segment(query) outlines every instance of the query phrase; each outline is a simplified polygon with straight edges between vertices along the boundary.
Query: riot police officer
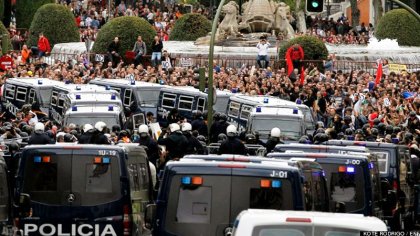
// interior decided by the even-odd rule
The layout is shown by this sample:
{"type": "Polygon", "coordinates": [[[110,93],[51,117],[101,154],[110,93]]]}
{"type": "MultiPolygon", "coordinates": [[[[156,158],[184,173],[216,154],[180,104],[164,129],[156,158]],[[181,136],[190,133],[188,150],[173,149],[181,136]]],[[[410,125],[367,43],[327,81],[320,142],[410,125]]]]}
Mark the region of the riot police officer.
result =
{"type": "Polygon", "coordinates": [[[100,121],[98,121],[95,125],[95,131],[92,138],[92,143],[95,144],[111,144],[107,136],[105,135],[106,131],[106,125],[104,122],[100,121]]]}
{"type": "Polygon", "coordinates": [[[205,151],[203,146],[198,139],[193,136],[192,133],[192,125],[189,123],[183,123],[181,127],[182,132],[187,139],[188,141],[187,150],[186,148],[185,154],[205,154],[205,151]]]}
{"type": "Polygon", "coordinates": [[[49,136],[45,134],[45,127],[43,123],[39,122],[37,123],[36,123],[34,128],[34,132],[30,137],[28,143],[29,145],[40,144],[50,144],[52,143],[50,138],[49,136]]]}
{"type": "Polygon", "coordinates": [[[226,132],[227,128],[229,125],[227,122],[227,118],[226,114],[220,114],[219,117],[219,121],[213,123],[210,129],[210,139],[211,143],[215,143],[219,140],[218,139],[219,134],[224,133],[222,134],[227,134],[226,132]]]}
{"type": "Polygon", "coordinates": [[[200,133],[199,134],[204,136],[207,137],[208,135],[207,125],[204,120],[202,112],[198,110],[195,110],[193,113],[193,121],[191,122],[192,130],[196,130],[200,133]]]}
{"type": "Polygon", "coordinates": [[[282,144],[284,143],[280,140],[281,130],[277,127],[275,127],[271,129],[270,136],[269,140],[266,143],[266,145],[267,153],[273,152],[272,151],[275,147],[278,144],[282,144]]]}
{"type": "Polygon", "coordinates": [[[159,148],[155,140],[152,139],[149,134],[149,129],[147,125],[143,124],[141,125],[140,125],[138,130],[140,138],[139,139],[139,145],[147,147],[146,151],[150,162],[157,166],[157,161],[159,157],[159,148]]]}
{"type": "Polygon", "coordinates": [[[94,134],[94,130],[95,131],[93,126],[89,124],[85,124],[83,127],[83,133],[84,134],[80,135],[78,143],[81,144],[91,144],[92,142],[92,138],[94,134]]]}
{"type": "Polygon", "coordinates": [[[168,136],[164,137],[167,133],[167,130],[163,130],[158,140],[158,144],[166,146],[166,151],[167,149],[168,154],[166,158],[166,161],[173,160],[178,160],[184,156],[185,154],[186,149],[188,145],[188,141],[186,137],[181,133],[180,127],[177,123],[173,123],[168,126],[170,132],[168,136]]]}
{"type": "Polygon", "coordinates": [[[218,154],[233,154],[246,155],[247,153],[245,146],[239,139],[238,137],[237,128],[233,125],[229,125],[226,130],[227,135],[228,139],[222,143],[221,143],[220,147],[218,151],[218,154]]]}

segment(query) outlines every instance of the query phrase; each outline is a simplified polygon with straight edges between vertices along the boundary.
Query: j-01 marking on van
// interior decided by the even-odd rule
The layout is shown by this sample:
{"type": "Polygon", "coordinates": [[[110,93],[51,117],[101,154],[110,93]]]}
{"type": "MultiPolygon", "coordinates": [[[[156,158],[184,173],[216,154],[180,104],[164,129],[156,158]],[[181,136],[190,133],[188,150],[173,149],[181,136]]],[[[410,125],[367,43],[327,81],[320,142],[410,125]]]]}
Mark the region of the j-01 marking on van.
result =
{"type": "Polygon", "coordinates": [[[157,216],[154,226],[153,235],[168,235],[222,235],[231,228],[235,218],[242,210],[251,208],[288,210],[286,209],[304,210],[302,179],[298,168],[289,166],[287,162],[249,163],[244,163],[221,161],[209,161],[193,159],[181,159],[181,161],[168,163],[165,170],[157,201],[157,216]],[[271,177],[273,170],[277,173],[282,172],[283,178],[271,177]]]}
{"type": "Polygon", "coordinates": [[[15,227],[20,231],[25,230],[33,230],[28,235],[45,235],[43,232],[54,236],[51,232],[60,230],[64,233],[69,233],[82,231],[86,236],[90,232],[94,235],[114,235],[110,233],[115,231],[115,235],[135,235],[142,226],[133,221],[133,205],[131,197],[130,184],[131,178],[127,168],[125,147],[96,145],[72,145],[35,145],[25,147],[22,153],[16,183],[16,198],[14,213],[17,219],[15,227]],[[90,225],[81,229],[81,225],[90,225]]]}

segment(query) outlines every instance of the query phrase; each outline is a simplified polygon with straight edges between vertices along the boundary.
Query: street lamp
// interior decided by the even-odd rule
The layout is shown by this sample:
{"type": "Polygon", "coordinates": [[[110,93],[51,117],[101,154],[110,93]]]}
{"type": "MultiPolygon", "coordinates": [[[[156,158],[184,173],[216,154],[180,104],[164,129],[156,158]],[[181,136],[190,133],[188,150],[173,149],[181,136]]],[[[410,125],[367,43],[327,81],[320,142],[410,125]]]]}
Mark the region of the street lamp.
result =
{"type": "Polygon", "coordinates": [[[208,113],[207,122],[209,133],[213,120],[213,103],[214,97],[213,99],[214,94],[213,83],[213,72],[214,62],[213,64],[214,48],[215,36],[218,23],[221,11],[223,6],[225,2],[225,0],[221,0],[218,7],[216,14],[213,21],[212,26],[211,36],[209,48],[209,54],[208,59],[209,57],[208,80],[208,96],[207,105],[208,113]]]}
{"type": "Polygon", "coordinates": [[[326,0],[327,15],[327,20],[329,20],[329,17],[331,13],[331,3],[330,5],[331,1],[330,3],[331,0],[326,0]]]}

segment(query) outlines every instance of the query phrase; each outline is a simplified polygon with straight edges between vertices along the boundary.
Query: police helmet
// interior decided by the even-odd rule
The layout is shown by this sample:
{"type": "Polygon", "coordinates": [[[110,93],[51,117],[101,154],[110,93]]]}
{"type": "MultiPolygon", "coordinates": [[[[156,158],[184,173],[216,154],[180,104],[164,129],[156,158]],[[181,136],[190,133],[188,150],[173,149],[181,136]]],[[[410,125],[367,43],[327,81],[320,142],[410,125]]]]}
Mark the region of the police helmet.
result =
{"type": "Polygon", "coordinates": [[[228,137],[233,137],[237,136],[237,129],[235,125],[229,125],[226,130],[226,132],[228,137]]]}
{"type": "Polygon", "coordinates": [[[254,134],[246,134],[245,139],[246,143],[251,144],[255,144],[256,142],[256,138],[254,134]]]}
{"type": "Polygon", "coordinates": [[[186,122],[187,123],[182,123],[181,128],[182,132],[187,132],[192,131],[192,127],[190,123],[186,122]]]}
{"type": "Polygon", "coordinates": [[[379,132],[381,135],[385,133],[386,127],[387,126],[383,123],[379,123],[377,127],[379,131],[379,132]]]}
{"type": "Polygon", "coordinates": [[[325,132],[324,128],[318,128],[316,131],[317,135],[319,133],[325,133],[325,132]]]}
{"type": "Polygon", "coordinates": [[[99,132],[103,132],[106,127],[106,123],[102,122],[103,121],[98,121],[97,123],[96,121],[95,128],[95,129],[99,131],[99,132]]]}
{"type": "Polygon", "coordinates": [[[391,125],[387,125],[385,130],[386,134],[393,134],[393,126],[391,125]]]}
{"type": "Polygon", "coordinates": [[[64,142],[70,143],[75,141],[75,137],[71,134],[67,133],[64,135],[64,142]]]}
{"type": "Polygon", "coordinates": [[[220,115],[220,121],[222,122],[226,122],[227,121],[227,117],[226,114],[222,113],[220,115]]]}
{"type": "Polygon", "coordinates": [[[169,129],[171,133],[172,132],[180,131],[180,127],[177,123],[173,123],[169,125],[169,129]]]}
{"type": "Polygon", "coordinates": [[[281,130],[277,127],[273,127],[275,128],[272,128],[270,133],[270,137],[280,138],[281,132],[281,130]]]}
{"type": "Polygon", "coordinates": [[[112,132],[117,133],[121,131],[121,127],[118,125],[113,125],[112,128],[112,132]]]}
{"type": "Polygon", "coordinates": [[[364,135],[364,133],[362,129],[358,129],[355,131],[355,135],[356,134],[364,135]]]}
{"type": "Polygon", "coordinates": [[[401,132],[401,128],[399,126],[395,126],[394,128],[393,126],[393,133],[395,134],[399,134],[397,133],[401,132]]]}
{"type": "Polygon", "coordinates": [[[19,151],[20,147],[19,143],[16,141],[11,142],[8,146],[9,148],[9,151],[13,152],[14,151],[19,151]]]}
{"type": "Polygon", "coordinates": [[[345,131],[345,135],[353,135],[353,130],[351,128],[347,128],[345,131]]]}
{"type": "Polygon", "coordinates": [[[149,129],[147,125],[143,124],[139,126],[138,130],[139,134],[146,133],[150,132],[149,131],[149,129]]]}
{"type": "Polygon", "coordinates": [[[83,126],[83,130],[86,134],[86,132],[93,131],[94,129],[94,127],[90,124],[86,124],[83,126]]]}
{"type": "Polygon", "coordinates": [[[370,128],[370,124],[364,124],[362,128],[363,133],[366,135],[368,135],[368,133],[370,128]]]}
{"type": "Polygon", "coordinates": [[[377,135],[378,137],[379,132],[380,131],[376,128],[372,128],[371,131],[372,135],[376,137],[377,135]]]}
{"type": "Polygon", "coordinates": [[[199,110],[194,110],[192,113],[194,119],[198,119],[198,118],[202,117],[202,112],[199,110]]]}
{"type": "Polygon", "coordinates": [[[375,118],[373,122],[375,124],[373,125],[378,125],[380,123],[380,119],[379,118],[375,118]]]}
{"type": "Polygon", "coordinates": [[[215,121],[219,121],[220,119],[220,112],[215,112],[213,116],[213,120],[215,121]]]}
{"type": "Polygon", "coordinates": [[[344,135],[345,136],[343,132],[339,132],[337,135],[337,139],[341,140],[344,139],[344,135]]]}
{"type": "Polygon", "coordinates": [[[406,132],[404,136],[404,139],[407,141],[412,141],[414,138],[413,134],[409,132],[406,132]]]}

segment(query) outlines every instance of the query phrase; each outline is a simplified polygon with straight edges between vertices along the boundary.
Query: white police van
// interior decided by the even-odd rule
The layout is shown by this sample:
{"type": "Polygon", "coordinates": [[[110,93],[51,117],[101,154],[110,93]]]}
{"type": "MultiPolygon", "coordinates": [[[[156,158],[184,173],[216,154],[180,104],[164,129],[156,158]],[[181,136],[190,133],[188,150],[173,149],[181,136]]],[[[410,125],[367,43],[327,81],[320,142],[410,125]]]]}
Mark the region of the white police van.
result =
{"type": "Polygon", "coordinates": [[[64,114],[62,123],[60,124],[64,125],[75,124],[80,126],[86,124],[90,124],[94,125],[96,122],[101,121],[105,123],[109,129],[110,128],[115,125],[123,127],[126,121],[126,118],[123,111],[122,111],[121,107],[112,105],[107,106],[101,105],[95,106],[73,106],[64,114]]]}
{"type": "Polygon", "coordinates": [[[240,127],[246,127],[248,121],[249,115],[254,108],[259,107],[286,107],[297,108],[303,114],[305,127],[306,132],[310,132],[314,131],[315,127],[315,121],[313,117],[310,109],[305,105],[281,99],[277,97],[267,96],[257,96],[239,95],[230,97],[226,111],[229,121],[235,123],[240,127]]]}
{"type": "MultiPolygon", "coordinates": [[[[249,209],[241,212],[237,217],[234,224],[233,233],[234,236],[270,236],[277,235],[300,236],[331,236],[335,235],[346,236],[359,236],[361,231],[387,231],[387,227],[383,221],[375,217],[367,217],[360,214],[352,214],[317,212],[291,211],[249,209]]],[[[368,234],[372,236],[377,234],[368,234]]]]}
{"type": "Polygon", "coordinates": [[[119,93],[124,106],[130,109],[132,113],[141,113],[145,114],[148,112],[152,112],[156,115],[157,104],[159,99],[160,90],[166,86],[158,84],[138,81],[123,79],[107,79],[97,78],[90,81],[89,84],[93,84],[101,86],[115,90],[119,93]]]}
{"type": "Polygon", "coordinates": [[[295,108],[285,106],[287,107],[257,107],[252,109],[248,116],[248,121],[246,127],[247,133],[254,133],[258,132],[261,140],[268,140],[270,132],[273,127],[278,127],[281,131],[281,139],[285,142],[297,142],[301,136],[305,134],[305,127],[304,116],[300,110],[296,106],[295,108]]]}
{"type": "Polygon", "coordinates": [[[18,111],[26,104],[30,104],[37,103],[41,111],[47,114],[49,113],[49,109],[51,105],[51,96],[52,90],[54,86],[59,84],[63,82],[61,82],[48,79],[44,78],[10,78],[6,80],[6,81],[1,92],[2,92],[2,111],[7,111],[10,116],[15,116],[18,111]]]}

